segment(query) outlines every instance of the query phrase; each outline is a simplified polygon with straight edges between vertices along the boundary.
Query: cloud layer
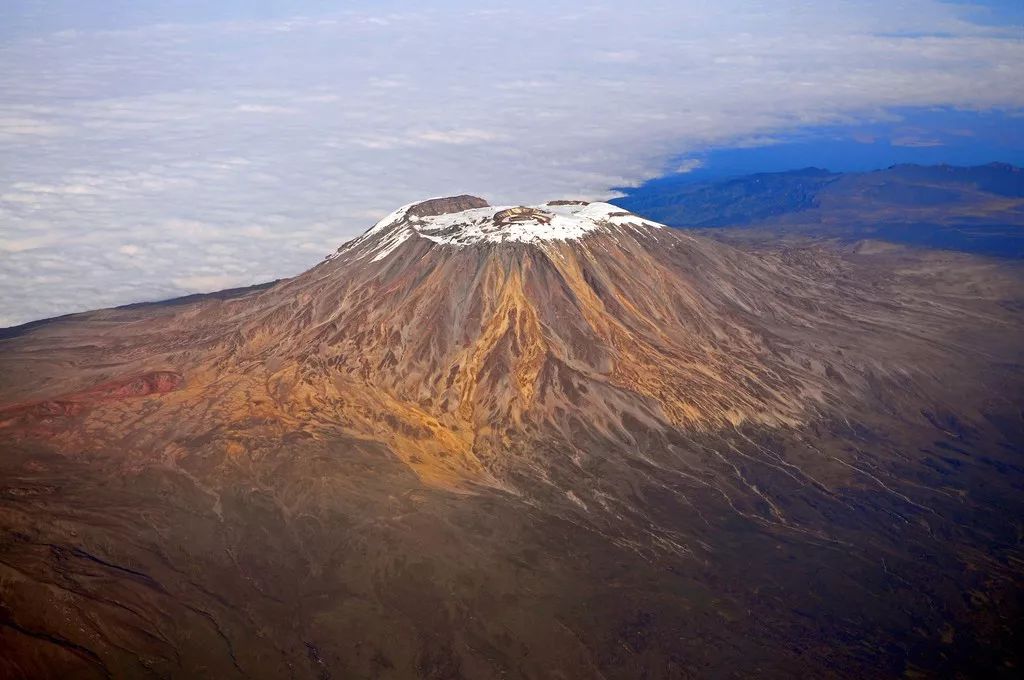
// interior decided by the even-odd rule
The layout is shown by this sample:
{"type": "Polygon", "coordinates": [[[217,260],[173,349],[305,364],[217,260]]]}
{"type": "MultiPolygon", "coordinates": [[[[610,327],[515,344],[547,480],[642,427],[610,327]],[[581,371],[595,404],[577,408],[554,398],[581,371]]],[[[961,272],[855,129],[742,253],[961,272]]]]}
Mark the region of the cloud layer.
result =
{"type": "Polygon", "coordinates": [[[900,3],[779,0],[774,3],[637,1],[625,9],[619,4],[516,2],[376,3],[372,9],[332,11],[310,1],[301,15],[283,16],[279,7],[204,15],[197,9],[162,15],[158,3],[89,14],[100,2],[54,3],[48,11],[27,0],[17,0],[0,14],[8,27],[0,51],[0,326],[86,309],[254,283],[301,272],[400,203],[436,195],[472,192],[500,202],[537,202],[555,197],[602,197],[614,186],[634,183],[679,166],[680,154],[718,144],[737,143],[802,127],[885,116],[890,107],[1024,108],[1024,50],[1019,27],[984,26],[967,21],[969,7],[925,0],[900,3]]]}

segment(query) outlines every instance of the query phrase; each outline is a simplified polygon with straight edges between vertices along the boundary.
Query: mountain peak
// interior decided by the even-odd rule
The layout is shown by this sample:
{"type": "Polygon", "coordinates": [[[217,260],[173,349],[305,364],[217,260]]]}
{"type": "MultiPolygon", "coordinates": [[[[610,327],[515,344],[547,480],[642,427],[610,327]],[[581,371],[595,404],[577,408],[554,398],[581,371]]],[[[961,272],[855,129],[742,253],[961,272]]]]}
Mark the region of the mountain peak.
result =
{"type": "Polygon", "coordinates": [[[489,203],[484,199],[466,194],[457,196],[436,198],[418,203],[408,208],[407,214],[411,216],[427,217],[461,212],[471,209],[488,207],[489,203]]]}
{"type": "Polygon", "coordinates": [[[484,199],[467,195],[437,198],[403,206],[380,221],[360,237],[342,247],[338,253],[360,248],[375,261],[385,258],[410,237],[417,236],[434,242],[458,247],[487,243],[510,243],[514,242],[538,244],[543,242],[576,240],[595,232],[613,232],[624,228],[639,232],[663,228],[661,224],[644,219],[609,203],[571,200],[556,200],[534,206],[516,205],[491,206],[484,199]]]}

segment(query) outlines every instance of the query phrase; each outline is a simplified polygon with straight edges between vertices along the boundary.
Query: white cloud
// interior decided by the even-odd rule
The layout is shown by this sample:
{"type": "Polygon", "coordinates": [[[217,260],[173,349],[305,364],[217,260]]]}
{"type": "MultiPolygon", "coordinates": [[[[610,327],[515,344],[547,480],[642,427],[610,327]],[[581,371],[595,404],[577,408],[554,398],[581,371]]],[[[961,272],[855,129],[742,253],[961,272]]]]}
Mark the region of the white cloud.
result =
{"type": "Polygon", "coordinates": [[[42,234],[44,235],[27,236],[19,238],[0,238],[0,251],[8,253],[20,253],[52,245],[57,242],[59,236],[55,234],[42,234]]]}
{"type": "Polygon", "coordinates": [[[416,134],[414,139],[420,141],[431,143],[462,145],[496,141],[501,139],[502,135],[488,130],[471,129],[441,130],[429,130],[416,134]]]}
{"type": "Polygon", "coordinates": [[[14,115],[0,117],[0,143],[18,141],[18,137],[50,137],[59,135],[68,132],[67,128],[36,118],[18,117],[14,115]]]}
{"type": "Polygon", "coordinates": [[[281,114],[296,113],[295,109],[283,106],[259,104],[244,104],[235,107],[235,111],[242,113],[275,114],[281,114]]]}
{"type": "Polygon", "coordinates": [[[704,164],[702,160],[695,158],[689,158],[691,159],[686,159],[679,163],[675,169],[675,173],[680,174],[686,174],[703,167],[704,164]]]}
{"type": "Polygon", "coordinates": [[[315,11],[322,3],[298,2],[299,16],[261,18],[256,11],[217,22],[159,3],[140,0],[124,22],[97,0],[66,4],[75,9],[31,14],[51,22],[4,21],[24,0],[13,0],[15,9],[0,10],[0,318],[9,323],[101,306],[250,283],[300,272],[397,205],[423,196],[470,192],[498,201],[536,202],[563,195],[596,197],[668,170],[679,154],[720,143],[762,144],[796,127],[882,117],[890,107],[950,105],[973,108],[1024,107],[1024,47],[1017,27],[978,26],[962,18],[965,7],[933,0],[843,2],[786,0],[774,3],[643,0],[630,4],[519,2],[388,3],[410,11],[315,11]]]}
{"type": "Polygon", "coordinates": [[[193,293],[220,290],[239,286],[246,282],[246,277],[238,275],[222,274],[210,274],[206,275],[196,275],[185,277],[177,277],[173,279],[174,285],[184,291],[193,293]]]}

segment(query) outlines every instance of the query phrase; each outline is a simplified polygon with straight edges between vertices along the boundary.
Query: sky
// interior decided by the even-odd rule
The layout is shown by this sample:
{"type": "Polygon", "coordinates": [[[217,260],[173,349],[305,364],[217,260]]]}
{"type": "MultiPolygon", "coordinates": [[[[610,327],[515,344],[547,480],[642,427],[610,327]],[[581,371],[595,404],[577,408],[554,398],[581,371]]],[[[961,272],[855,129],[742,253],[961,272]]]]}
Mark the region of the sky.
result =
{"type": "Polygon", "coordinates": [[[783,169],[790,163],[852,170],[914,156],[928,161],[1022,161],[1021,123],[1024,104],[1024,15],[1019,2],[968,3],[933,0],[775,0],[771,2],[635,0],[631,3],[466,0],[353,2],[250,0],[158,2],[154,0],[4,0],[0,13],[0,327],[88,309],[257,283],[302,272],[399,205],[433,196],[472,193],[496,203],[528,203],[563,197],[601,198],[665,173],[783,169]]]}

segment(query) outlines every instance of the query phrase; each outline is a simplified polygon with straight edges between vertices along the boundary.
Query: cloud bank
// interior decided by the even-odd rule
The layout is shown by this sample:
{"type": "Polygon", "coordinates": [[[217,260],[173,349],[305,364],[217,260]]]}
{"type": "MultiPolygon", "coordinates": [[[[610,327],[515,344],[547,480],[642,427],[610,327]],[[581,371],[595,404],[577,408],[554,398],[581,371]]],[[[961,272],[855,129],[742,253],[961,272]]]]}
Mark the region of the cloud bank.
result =
{"type": "Polygon", "coordinates": [[[494,201],[533,203],[557,197],[608,197],[610,187],[628,185],[677,168],[681,154],[714,145],[743,143],[800,128],[886,117],[889,108],[943,106],[1015,110],[1024,107],[1024,48],[1019,27],[972,24],[973,7],[926,0],[898,3],[782,0],[773,3],[642,0],[629,5],[574,2],[381,3],[335,12],[323,2],[290,3],[287,17],[279,7],[205,13],[198,9],[162,13],[158,3],[130,3],[132,12],[95,0],[51,5],[15,0],[0,16],[0,137],[0,326],[92,308],[250,284],[301,272],[401,203],[436,195],[475,193],[494,201]]]}

